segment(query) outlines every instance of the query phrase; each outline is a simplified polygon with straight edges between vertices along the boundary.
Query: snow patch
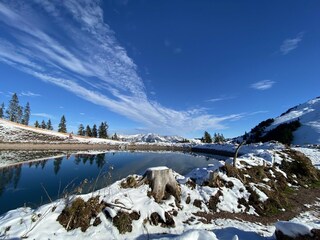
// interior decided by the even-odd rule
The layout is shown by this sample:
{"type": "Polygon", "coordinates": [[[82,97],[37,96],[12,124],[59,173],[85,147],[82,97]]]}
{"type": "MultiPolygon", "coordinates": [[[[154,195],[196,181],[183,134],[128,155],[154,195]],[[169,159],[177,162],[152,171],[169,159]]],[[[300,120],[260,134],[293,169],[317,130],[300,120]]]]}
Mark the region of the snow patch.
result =
{"type": "Polygon", "coordinates": [[[284,221],[280,221],[275,224],[275,226],[277,231],[281,231],[284,234],[291,237],[297,237],[300,235],[308,235],[312,236],[311,231],[312,228],[304,224],[291,222],[284,221]]]}

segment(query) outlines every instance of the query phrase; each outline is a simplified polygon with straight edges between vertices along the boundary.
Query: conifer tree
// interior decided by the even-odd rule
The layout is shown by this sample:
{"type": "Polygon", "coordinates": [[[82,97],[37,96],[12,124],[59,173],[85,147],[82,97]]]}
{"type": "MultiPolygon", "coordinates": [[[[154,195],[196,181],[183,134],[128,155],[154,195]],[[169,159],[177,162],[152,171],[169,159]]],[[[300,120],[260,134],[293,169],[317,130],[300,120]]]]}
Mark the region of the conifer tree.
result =
{"type": "Polygon", "coordinates": [[[41,124],[41,128],[44,129],[46,129],[47,128],[46,124],[44,120],[42,120],[41,124]]]}
{"type": "Polygon", "coordinates": [[[89,125],[87,125],[86,128],[86,136],[91,137],[92,137],[92,131],[89,125]]]}
{"type": "Polygon", "coordinates": [[[48,130],[53,130],[53,128],[50,118],[47,122],[46,126],[48,130]]]}
{"type": "Polygon", "coordinates": [[[203,141],[201,142],[208,143],[212,143],[212,139],[210,134],[206,131],[205,130],[204,135],[201,140],[203,141]]]}
{"type": "Polygon", "coordinates": [[[18,106],[17,118],[16,122],[19,123],[23,123],[23,108],[20,106],[18,106]]]}
{"type": "Polygon", "coordinates": [[[99,132],[99,138],[108,138],[108,134],[107,133],[108,126],[106,122],[102,122],[100,126],[99,127],[98,134],[99,132]]]}
{"type": "Polygon", "coordinates": [[[78,130],[77,134],[81,136],[84,136],[85,134],[84,128],[83,124],[80,124],[78,130]]]}
{"type": "Polygon", "coordinates": [[[14,93],[9,103],[9,105],[6,111],[7,119],[14,122],[18,122],[18,115],[21,110],[22,110],[19,105],[19,101],[18,97],[16,93],[14,93]]]}
{"type": "Polygon", "coordinates": [[[92,128],[92,137],[93,137],[97,138],[98,134],[97,129],[97,127],[95,123],[92,128]]]}
{"type": "Polygon", "coordinates": [[[5,107],[3,102],[0,107],[0,118],[3,118],[4,116],[4,111],[5,107]]]}
{"type": "Polygon", "coordinates": [[[112,140],[119,140],[117,134],[115,132],[113,136],[112,135],[112,140]]]}
{"type": "Polygon", "coordinates": [[[35,121],[34,125],[37,129],[38,128],[40,127],[39,123],[36,119],[36,123],[35,121]]]}
{"type": "Polygon", "coordinates": [[[67,132],[66,124],[66,120],[64,114],[61,118],[58,128],[58,132],[65,133],[67,132]]]}
{"type": "Polygon", "coordinates": [[[225,138],[224,138],[223,134],[215,133],[213,138],[213,142],[216,143],[221,143],[225,142],[225,138]]]}
{"type": "Polygon", "coordinates": [[[29,125],[30,115],[30,113],[31,111],[29,102],[27,102],[26,106],[25,106],[23,115],[21,123],[25,125],[29,125]]]}

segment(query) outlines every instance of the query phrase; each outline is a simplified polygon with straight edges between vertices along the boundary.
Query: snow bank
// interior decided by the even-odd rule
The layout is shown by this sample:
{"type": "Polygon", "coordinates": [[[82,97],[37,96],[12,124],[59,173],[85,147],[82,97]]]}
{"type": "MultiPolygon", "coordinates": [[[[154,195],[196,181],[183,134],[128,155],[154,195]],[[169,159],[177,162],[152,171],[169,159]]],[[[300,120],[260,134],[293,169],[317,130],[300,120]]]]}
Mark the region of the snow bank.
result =
{"type": "Polygon", "coordinates": [[[312,236],[311,231],[312,228],[306,225],[301,223],[297,223],[285,221],[280,221],[275,224],[276,230],[277,231],[281,231],[284,235],[292,237],[298,237],[299,235],[304,236],[304,235],[308,235],[312,236]]]}
{"type": "Polygon", "coordinates": [[[297,147],[292,149],[301,152],[307,156],[311,161],[313,165],[319,169],[320,169],[320,148],[313,148],[301,147],[297,147]]]}
{"type": "Polygon", "coordinates": [[[214,233],[209,231],[203,230],[190,230],[184,233],[179,236],[175,237],[169,237],[159,238],[159,240],[166,240],[170,239],[177,240],[206,240],[204,239],[213,240],[218,240],[218,239],[214,233]]]}

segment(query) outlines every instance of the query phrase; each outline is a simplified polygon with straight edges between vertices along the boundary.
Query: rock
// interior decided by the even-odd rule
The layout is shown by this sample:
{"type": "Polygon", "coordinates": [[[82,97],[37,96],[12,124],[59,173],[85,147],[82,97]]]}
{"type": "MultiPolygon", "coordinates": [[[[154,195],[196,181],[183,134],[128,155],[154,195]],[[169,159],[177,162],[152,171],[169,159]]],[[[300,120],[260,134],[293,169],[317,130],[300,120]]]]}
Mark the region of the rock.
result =
{"type": "Polygon", "coordinates": [[[186,199],[186,204],[190,204],[191,200],[191,197],[189,195],[186,199]]]}
{"type": "Polygon", "coordinates": [[[198,199],[195,199],[193,203],[194,206],[198,208],[202,209],[201,205],[202,203],[202,201],[198,199]]]}

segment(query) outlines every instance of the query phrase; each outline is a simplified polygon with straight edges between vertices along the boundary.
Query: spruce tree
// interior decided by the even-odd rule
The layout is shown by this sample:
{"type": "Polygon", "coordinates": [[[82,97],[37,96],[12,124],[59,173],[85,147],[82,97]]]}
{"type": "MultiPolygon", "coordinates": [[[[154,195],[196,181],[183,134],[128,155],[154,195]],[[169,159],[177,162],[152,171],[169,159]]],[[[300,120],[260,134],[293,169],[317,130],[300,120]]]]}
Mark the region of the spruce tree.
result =
{"type": "Polygon", "coordinates": [[[66,120],[64,114],[61,118],[60,122],[58,126],[58,132],[65,133],[67,132],[66,124],[66,120]]]}
{"type": "Polygon", "coordinates": [[[23,108],[20,106],[18,106],[17,118],[16,122],[18,123],[22,123],[23,125],[23,108]]]}
{"type": "Polygon", "coordinates": [[[30,117],[30,113],[31,111],[29,102],[28,101],[24,109],[24,113],[23,116],[22,121],[21,123],[25,125],[28,125],[29,123],[30,117]]]}
{"type": "Polygon", "coordinates": [[[100,126],[99,127],[98,134],[99,132],[99,138],[108,138],[108,134],[107,133],[108,126],[106,122],[102,122],[100,126]]]}
{"type": "Polygon", "coordinates": [[[86,136],[91,137],[92,137],[92,131],[89,125],[87,125],[86,128],[86,136]]]}
{"type": "Polygon", "coordinates": [[[213,142],[216,143],[221,143],[225,142],[225,138],[224,138],[223,134],[215,133],[213,138],[213,142]]]}
{"type": "Polygon", "coordinates": [[[7,119],[14,122],[18,122],[18,115],[21,110],[20,106],[19,105],[19,101],[18,97],[16,93],[14,93],[9,103],[9,105],[6,111],[7,119]]]}
{"type": "Polygon", "coordinates": [[[53,130],[53,127],[50,119],[48,120],[46,125],[48,130],[53,130]]]}
{"type": "Polygon", "coordinates": [[[202,142],[207,143],[212,143],[212,139],[210,134],[206,131],[205,130],[204,135],[202,139],[202,142]]]}
{"type": "Polygon", "coordinates": [[[118,140],[118,137],[116,133],[114,133],[113,137],[112,135],[112,140],[118,140]]]}
{"type": "Polygon", "coordinates": [[[38,128],[40,127],[39,123],[36,119],[36,123],[35,121],[34,125],[37,129],[38,128]]]}
{"type": "Polygon", "coordinates": [[[84,136],[85,135],[84,128],[83,124],[80,124],[78,130],[77,134],[81,136],[84,136]]]}
{"type": "Polygon", "coordinates": [[[4,116],[4,112],[5,106],[4,108],[4,103],[2,103],[2,105],[0,107],[0,118],[3,118],[4,116]]]}
{"type": "Polygon", "coordinates": [[[95,123],[92,128],[92,137],[93,137],[97,138],[98,134],[97,129],[97,127],[95,123]]]}
{"type": "Polygon", "coordinates": [[[41,124],[41,128],[44,129],[46,129],[47,128],[46,124],[44,120],[42,120],[41,124]]]}

